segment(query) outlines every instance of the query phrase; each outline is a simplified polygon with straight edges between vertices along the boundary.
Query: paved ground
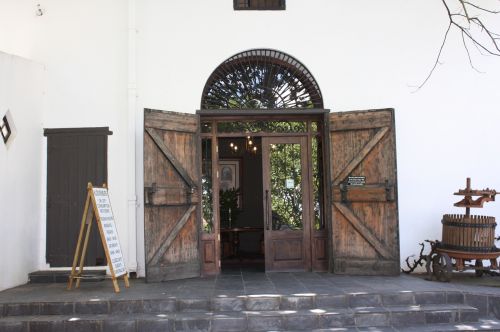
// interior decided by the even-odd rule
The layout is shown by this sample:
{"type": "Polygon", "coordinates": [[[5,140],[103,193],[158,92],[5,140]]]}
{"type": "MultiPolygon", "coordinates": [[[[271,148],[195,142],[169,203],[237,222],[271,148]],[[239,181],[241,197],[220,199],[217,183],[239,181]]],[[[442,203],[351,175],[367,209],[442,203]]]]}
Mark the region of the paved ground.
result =
{"type": "Polygon", "coordinates": [[[122,292],[118,294],[113,292],[111,281],[83,282],[80,289],[68,291],[65,283],[35,284],[25,285],[0,292],[0,331],[117,331],[121,332],[158,331],[268,331],[283,330],[306,331],[422,331],[500,330],[500,277],[475,278],[469,274],[457,273],[452,282],[446,283],[425,280],[422,276],[404,275],[393,277],[358,277],[342,276],[325,273],[267,273],[253,270],[227,269],[217,277],[191,279],[147,284],[143,279],[133,280],[130,288],[126,289],[121,281],[122,292]]]}
{"type": "Polygon", "coordinates": [[[0,303],[42,301],[46,302],[59,301],[83,301],[153,299],[173,297],[182,298],[203,298],[246,295],[278,294],[282,295],[305,294],[339,294],[420,291],[457,291],[493,295],[500,295],[500,277],[483,277],[479,279],[467,274],[457,274],[450,283],[428,281],[421,277],[403,274],[396,277],[376,277],[342,276],[325,273],[267,273],[234,269],[225,271],[220,276],[208,278],[197,278],[148,284],[142,279],[132,280],[130,289],[126,289],[120,280],[120,286],[122,290],[119,294],[114,293],[110,280],[95,282],[87,282],[83,281],[80,289],[66,291],[66,284],[28,284],[0,292],[0,303]],[[477,286],[482,283],[489,286],[477,286]]]}

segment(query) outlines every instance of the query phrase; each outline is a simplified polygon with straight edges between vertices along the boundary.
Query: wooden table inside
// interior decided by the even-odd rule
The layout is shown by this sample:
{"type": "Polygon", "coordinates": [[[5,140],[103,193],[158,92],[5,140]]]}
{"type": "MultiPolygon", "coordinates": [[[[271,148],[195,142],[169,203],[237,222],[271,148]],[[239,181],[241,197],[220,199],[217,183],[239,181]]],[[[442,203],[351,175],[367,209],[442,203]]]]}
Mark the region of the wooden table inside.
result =
{"type": "Polygon", "coordinates": [[[239,243],[240,245],[239,235],[240,233],[253,232],[263,232],[263,227],[236,227],[232,228],[221,228],[220,230],[222,241],[222,253],[223,257],[227,257],[238,256],[239,252],[239,243]]]}

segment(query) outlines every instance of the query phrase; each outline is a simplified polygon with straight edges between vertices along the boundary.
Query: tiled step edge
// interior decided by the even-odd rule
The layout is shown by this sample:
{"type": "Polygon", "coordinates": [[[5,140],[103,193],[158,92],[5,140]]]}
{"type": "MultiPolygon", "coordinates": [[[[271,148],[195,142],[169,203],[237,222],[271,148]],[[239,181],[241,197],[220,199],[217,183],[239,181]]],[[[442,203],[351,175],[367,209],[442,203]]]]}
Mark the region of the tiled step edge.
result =
{"type": "Polygon", "coordinates": [[[478,318],[478,313],[477,309],[464,305],[424,305],[422,306],[373,307],[323,309],[266,311],[220,312],[199,312],[156,314],[106,315],[66,315],[14,316],[0,319],[0,331],[24,331],[39,330],[62,331],[66,330],[113,331],[127,332],[164,330],[169,331],[187,331],[191,330],[214,331],[256,331],[279,330],[309,330],[327,328],[355,327],[359,328],[376,326],[385,327],[393,326],[398,327],[442,323],[477,322],[478,318]]]}
{"type": "MultiPolygon", "coordinates": [[[[28,283],[32,284],[45,283],[67,283],[71,270],[42,270],[29,273],[28,278],[28,283]]],[[[84,281],[99,281],[104,279],[106,275],[106,269],[94,270],[90,270],[85,270],[83,275],[87,277],[84,281]]]]}
{"type": "Polygon", "coordinates": [[[458,331],[500,331],[500,321],[493,319],[481,319],[477,322],[460,323],[448,324],[436,324],[411,326],[403,328],[398,328],[397,331],[404,332],[435,332],[458,331]]]}
{"type": "MultiPolygon", "coordinates": [[[[479,322],[469,323],[436,324],[420,325],[404,327],[384,327],[378,328],[374,327],[368,328],[354,328],[356,327],[342,329],[339,331],[348,332],[391,332],[389,331],[398,332],[438,332],[461,331],[496,331],[500,332],[500,321],[491,319],[481,319],[479,322]]],[[[314,329],[309,332],[323,332],[332,331],[332,329],[314,329]]],[[[289,330],[283,332],[303,332],[300,330],[289,330]]]]}
{"type": "MultiPolygon", "coordinates": [[[[345,308],[366,306],[373,307],[381,307],[401,305],[454,304],[464,304],[464,294],[457,292],[399,292],[395,293],[369,294],[305,295],[295,295],[291,296],[273,295],[264,296],[256,295],[188,299],[169,297],[162,299],[92,301],[58,302],[33,302],[0,304],[0,316],[45,315],[94,314],[116,314],[187,312],[212,311],[217,312],[251,310],[267,311],[272,310],[296,310],[320,308],[345,308]]],[[[475,304],[482,308],[481,297],[469,297],[475,304]]]]}

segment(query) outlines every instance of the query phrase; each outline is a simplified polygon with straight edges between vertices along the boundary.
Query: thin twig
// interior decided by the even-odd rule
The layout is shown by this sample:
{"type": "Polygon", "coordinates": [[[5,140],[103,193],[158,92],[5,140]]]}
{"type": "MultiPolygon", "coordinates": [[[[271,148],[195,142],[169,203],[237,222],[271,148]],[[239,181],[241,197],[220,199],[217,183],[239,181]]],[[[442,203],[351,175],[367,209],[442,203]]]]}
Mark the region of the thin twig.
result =
{"type": "Polygon", "coordinates": [[[473,8],[481,12],[495,15],[500,13],[500,11],[492,10],[466,0],[456,0],[463,10],[463,14],[460,10],[456,11],[452,11],[446,0],[441,0],[449,19],[449,23],[438,53],[433,65],[429,73],[425,79],[413,92],[420,90],[429,80],[440,62],[442,53],[447,41],[449,33],[452,28],[456,29],[461,32],[462,41],[471,67],[477,72],[482,73],[474,65],[470,51],[467,44],[467,40],[471,42],[481,55],[491,55],[500,57],[500,34],[490,29],[478,16],[474,16],[470,9],[473,8]],[[478,40],[471,32],[471,26],[477,26],[480,30],[480,34],[485,37],[485,41],[478,40]],[[462,17],[466,22],[462,21],[462,17]]]}
{"type": "Polygon", "coordinates": [[[479,10],[494,14],[499,14],[500,12],[500,11],[495,11],[487,9],[483,7],[481,7],[475,4],[471,3],[467,1],[461,1],[462,4],[469,5],[479,10]]]}
{"type": "Polygon", "coordinates": [[[467,44],[465,38],[464,34],[462,32],[462,38],[464,47],[467,53],[468,58],[470,65],[476,72],[480,73],[484,73],[476,68],[473,63],[471,57],[467,44]]]}
{"type": "Polygon", "coordinates": [[[464,9],[464,13],[468,21],[470,22],[470,18],[467,10],[466,5],[464,1],[460,1],[461,4],[463,9],[464,9]]]}
{"type": "Polygon", "coordinates": [[[432,75],[438,64],[440,64],[440,58],[444,47],[446,43],[447,37],[452,25],[450,21],[450,23],[447,29],[445,34],[440,48],[433,66],[429,73],[423,82],[418,86],[414,92],[418,91],[419,90],[425,85],[432,75]]]}

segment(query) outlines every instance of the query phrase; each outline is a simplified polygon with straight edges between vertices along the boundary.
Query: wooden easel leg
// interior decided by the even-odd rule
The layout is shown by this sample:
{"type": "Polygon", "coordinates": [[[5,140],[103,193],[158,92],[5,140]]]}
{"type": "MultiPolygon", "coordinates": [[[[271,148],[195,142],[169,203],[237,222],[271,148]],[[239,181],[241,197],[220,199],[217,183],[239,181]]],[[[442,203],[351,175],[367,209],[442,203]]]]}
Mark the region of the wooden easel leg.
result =
{"type": "Polygon", "coordinates": [[[118,283],[116,277],[113,277],[112,279],[114,290],[117,293],[121,292],[120,291],[118,283]]]}
{"type": "Polygon", "coordinates": [[[67,289],[71,291],[73,284],[73,282],[76,276],[76,267],[80,254],[81,244],[82,240],[88,213],[89,205],[90,201],[90,197],[89,192],[87,195],[86,202],[84,206],[84,213],[82,218],[81,225],[78,238],[77,245],[75,252],[71,273],[69,277],[69,280],[67,289]]]}
{"type": "MultiPolygon", "coordinates": [[[[90,214],[90,222],[88,223],[85,238],[79,266],[78,276],[81,277],[83,270],[84,263],[86,255],[87,245],[88,247],[88,242],[92,225],[93,213],[93,209],[90,214]]],[[[79,288],[81,279],[79,277],[76,282],[76,288],[79,288]]]]}
{"type": "Polygon", "coordinates": [[[126,273],[124,276],[124,281],[126,288],[129,288],[130,287],[128,275],[126,273]]]}
{"type": "Polygon", "coordinates": [[[71,290],[73,286],[74,274],[73,269],[71,273],[72,274],[70,274],[68,283],[67,290],[71,290]]]}

